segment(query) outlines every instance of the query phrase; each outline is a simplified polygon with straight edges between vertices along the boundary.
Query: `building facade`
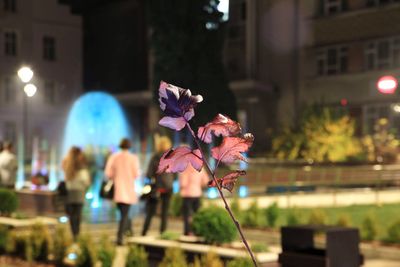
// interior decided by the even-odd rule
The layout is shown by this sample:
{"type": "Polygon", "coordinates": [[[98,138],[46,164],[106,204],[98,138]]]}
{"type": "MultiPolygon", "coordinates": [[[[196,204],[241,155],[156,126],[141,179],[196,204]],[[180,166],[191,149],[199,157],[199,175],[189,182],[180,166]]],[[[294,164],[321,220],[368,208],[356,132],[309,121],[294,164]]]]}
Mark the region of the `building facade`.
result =
{"type": "Polygon", "coordinates": [[[32,139],[39,139],[51,145],[59,145],[62,139],[67,112],[72,102],[82,91],[82,24],[81,17],[70,12],[70,7],[59,3],[57,0],[0,0],[0,140],[9,140],[16,143],[21,135],[28,135],[24,138],[28,152],[32,149],[32,139]],[[23,66],[28,66],[33,70],[34,75],[31,81],[37,88],[36,95],[28,98],[23,89],[24,85],[17,75],[18,70],[23,66]]]}
{"type": "Polygon", "coordinates": [[[229,21],[225,55],[227,71],[230,76],[231,84],[239,101],[240,113],[247,123],[249,129],[263,138],[269,138],[268,134],[276,132],[279,126],[294,125],[299,121],[299,115],[303,108],[315,104],[347,109],[356,120],[359,134],[371,133],[376,120],[383,117],[389,118],[390,127],[399,129],[399,112],[400,108],[397,104],[400,100],[398,93],[385,95],[378,91],[376,85],[379,78],[388,75],[400,79],[400,54],[399,50],[400,40],[400,0],[315,0],[311,1],[289,0],[241,0],[230,2],[229,21]]]}

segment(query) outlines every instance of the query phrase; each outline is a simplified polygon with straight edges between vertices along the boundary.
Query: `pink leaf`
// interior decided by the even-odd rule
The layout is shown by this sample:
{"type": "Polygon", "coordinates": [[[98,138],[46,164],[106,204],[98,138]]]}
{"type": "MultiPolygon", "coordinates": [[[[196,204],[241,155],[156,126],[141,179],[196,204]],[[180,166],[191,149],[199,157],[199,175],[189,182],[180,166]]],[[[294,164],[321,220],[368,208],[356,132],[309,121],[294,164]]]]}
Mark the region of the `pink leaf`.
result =
{"type": "MultiPolygon", "coordinates": [[[[220,186],[225,189],[232,193],[232,191],[237,180],[239,176],[242,176],[246,174],[246,171],[242,170],[237,170],[235,171],[230,173],[226,175],[222,178],[217,178],[217,181],[220,186]]],[[[208,184],[208,187],[217,187],[217,186],[214,180],[210,180],[208,184]]]]}
{"type": "Polygon", "coordinates": [[[167,117],[163,117],[159,122],[159,124],[165,127],[167,127],[174,130],[179,131],[184,128],[186,124],[186,120],[182,117],[175,118],[165,116],[167,117]]]}
{"type": "Polygon", "coordinates": [[[223,140],[221,146],[215,147],[211,150],[213,158],[221,162],[226,163],[232,163],[236,160],[241,160],[246,161],[246,160],[241,153],[247,152],[253,143],[254,139],[254,135],[247,133],[242,138],[238,137],[225,137],[223,140]]]}
{"type": "Polygon", "coordinates": [[[198,132],[198,137],[203,141],[206,143],[211,143],[212,141],[212,133],[216,136],[225,136],[223,137],[238,135],[241,131],[241,129],[240,124],[232,120],[228,117],[221,114],[218,114],[213,120],[202,127],[199,127],[198,132]]]}
{"type": "Polygon", "coordinates": [[[169,173],[173,173],[180,172],[184,171],[187,167],[189,163],[198,171],[200,171],[203,165],[203,162],[200,151],[197,149],[192,151],[189,147],[182,146],[175,149],[172,149],[163,154],[160,160],[157,172],[159,174],[164,172],[169,173]]]}

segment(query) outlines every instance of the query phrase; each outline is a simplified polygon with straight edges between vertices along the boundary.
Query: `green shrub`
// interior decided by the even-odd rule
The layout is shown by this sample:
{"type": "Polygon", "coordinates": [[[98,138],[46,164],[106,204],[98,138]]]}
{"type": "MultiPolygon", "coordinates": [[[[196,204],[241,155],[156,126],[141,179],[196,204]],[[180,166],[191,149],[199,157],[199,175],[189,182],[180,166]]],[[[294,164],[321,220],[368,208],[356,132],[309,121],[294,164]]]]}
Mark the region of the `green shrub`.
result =
{"type": "Polygon", "coordinates": [[[160,238],[164,240],[178,240],[181,234],[176,232],[168,231],[166,231],[161,234],[160,238]]]}
{"type": "Polygon", "coordinates": [[[146,252],[143,247],[134,245],[136,246],[130,246],[129,249],[127,256],[126,263],[125,267],[149,267],[148,256],[146,252]]]}
{"type": "Polygon", "coordinates": [[[387,231],[388,236],[387,239],[390,242],[396,243],[400,243],[400,220],[398,220],[391,224],[387,231]]]}
{"type": "Polygon", "coordinates": [[[279,216],[279,212],[280,212],[279,208],[276,202],[273,203],[273,204],[268,207],[265,211],[267,222],[268,226],[271,227],[275,227],[276,225],[277,220],[279,216]]]}
{"type": "Polygon", "coordinates": [[[102,267],[111,267],[112,265],[115,254],[115,248],[108,238],[109,237],[105,235],[101,237],[100,244],[100,245],[97,251],[97,257],[100,262],[102,267]]]}
{"type": "Polygon", "coordinates": [[[194,261],[194,262],[188,265],[191,267],[202,267],[201,262],[198,256],[195,256],[194,261]]]}
{"type": "Polygon", "coordinates": [[[298,209],[292,208],[293,209],[289,209],[287,214],[286,223],[289,226],[293,226],[297,225],[302,224],[302,215],[298,209]]]}
{"type": "Polygon", "coordinates": [[[67,252],[67,248],[72,244],[72,240],[71,235],[70,235],[66,225],[61,224],[57,224],[55,231],[55,234],[53,240],[53,258],[56,263],[56,264],[61,265],[65,257],[67,252]]]}
{"type": "Polygon", "coordinates": [[[8,227],[3,225],[0,225],[0,255],[4,253],[6,251],[6,247],[8,239],[9,231],[8,227]]]}
{"type": "Polygon", "coordinates": [[[251,250],[256,253],[257,252],[268,252],[269,250],[267,246],[265,244],[261,243],[255,243],[251,245],[251,250]]]}
{"type": "Polygon", "coordinates": [[[79,252],[77,256],[76,265],[78,267],[85,267],[94,266],[97,260],[96,250],[92,239],[89,235],[84,235],[80,236],[78,241],[79,247],[79,252]]]}
{"type": "Polygon", "coordinates": [[[236,197],[233,197],[230,203],[230,207],[232,212],[236,217],[240,215],[241,211],[240,203],[238,197],[234,196],[236,197]]]}
{"type": "Polygon", "coordinates": [[[308,222],[308,224],[313,225],[325,225],[327,222],[327,218],[326,213],[322,210],[317,209],[313,209],[310,214],[308,222]]]}
{"type": "Polygon", "coordinates": [[[352,225],[351,218],[347,215],[349,214],[341,214],[338,219],[336,223],[337,226],[346,227],[350,227],[352,225]]]}
{"type": "Polygon", "coordinates": [[[16,231],[14,230],[9,232],[8,241],[6,247],[6,251],[7,253],[20,258],[30,261],[32,261],[32,248],[30,240],[30,232],[26,231],[16,231]]]}
{"type": "Polygon", "coordinates": [[[376,237],[378,232],[378,223],[375,217],[371,214],[370,214],[366,216],[362,222],[361,227],[361,238],[368,241],[375,240],[376,237]]]}
{"type": "Polygon", "coordinates": [[[211,207],[204,208],[198,211],[193,217],[193,230],[195,234],[203,237],[207,243],[215,243],[219,244],[231,242],[236,238],[237,234],[236,228],[229,215],[223,208],[210,206],[211,207]]]}
{"type": "Polygon", "coordinates": [[[223,263],[217,254],[211,251],[210,251],[207,253],[202,255],[201,259],[200,260],[200,266],[213,267],[224,267],[224,265],[223,263]]]}
{"type": "Polygon", "coordinates": [[[160,264],[159,263],[159,267],[184,267],[188,266],[184,252],[179,248],[175,247],[171,247],[171,248],[166,249],[165,254],[160,264]]]}
{"type": "Polygon", "coordinates": [[[51,249],[51,239],[47,226],[38,223],[32,226],[29,239],[31,247],[32,247],[32,256],[34,260],[41,261],[46,261],[48,258],[49,253],[51,249]]]}
{"type": "Polygon", "coordinates": [[[227,267],[250,267],[254,266],[252,260],[251,260],[248,258],[238,258],[233,260],[232,260],[227,263],[227,267]]]}
{"type": "Polygon", "coordinates": [[[14,212],[15,212],[18,206],[18,200],[17,196],[15,192],[11,190],[3,188],[0,188],[0,215],[10,216],[9,215],[14,212]]]}
{"type": "Polygon", "coordinates": [[[244,227],[245,226],[251,227],[260,226],[261,216],[262,216],[262,212],[258,206],[257,200],[254,200],[244,214],[242,223],[244,227]]]}
{"type": "Polygon", "coordinates": [[[169,212],[171,216],[177,217],[181,216],[182,212],[182,198],[179,193],[175,193],[177,194],[173,194],[170,201],[169,212]]]}

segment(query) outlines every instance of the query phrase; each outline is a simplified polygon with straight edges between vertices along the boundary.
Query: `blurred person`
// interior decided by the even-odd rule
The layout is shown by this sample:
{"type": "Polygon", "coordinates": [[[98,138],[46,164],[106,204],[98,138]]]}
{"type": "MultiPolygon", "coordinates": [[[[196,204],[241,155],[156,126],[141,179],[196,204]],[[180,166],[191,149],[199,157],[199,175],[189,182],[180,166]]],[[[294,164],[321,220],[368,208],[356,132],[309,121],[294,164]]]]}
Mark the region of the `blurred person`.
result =
{"type": "Polygon", "coordinates": [[[85,199],[85,195],[87,190],[90,185],[90,175],[85,157],[80,148],[74,146],[70,148],[70,149],[67,155],[64,159],[62,163],[62,168],[64,172],[65,176],[65,181],[67,193],[66,198],[66,212],[69,218],[71,230],[73,235],[74,241],[76,242],[80,231],[80,227],[81,219],[82,209],[85,199]]]}
{"type": "Polygon", "coordinates": [[[182,198],[182,210],[184,225],[184,235],[192,235],[191,227],[192,215],[199,209],[200,205],[200,198],[202,195],[202,190],[208,183],[209,179],[207,174],[203,168],[200,172],[193,168],[190,163],[186,169],[186,170],[179,174],[179,178],[180,194],[182,198]]]}
{"type": "Polygon", "coordinates": [[[138,156],[128,151],[131,147],[131,141],[125,138],[121,140],[119,147],[122,150],[111,155],[106,162],[105,173],[106,177],[114,181],[114,200],[117,204],[118,209],[120,213],[120,220],[117,235],[117,245],[123,245],[123,235],[126,230],[132,231],[132,227],[130,226],[129,211],[131,205],[138,203],[138,198],[135,189],[135,180],[139,177],[140,171],[138,156]]]}
{"type": "Polygon", "coordinates": [[[146,235],[151,223],[152,218],[156,212],[158,203],[161,199],[161,215],[160,234],[166,230],[167,226],[167,219],[170,201],[172,193],[172,186],[174,178],[174,174],[165,173],[159,174],[156,173],[158,168],[159,162],[163,154],[171,148],[172,144],[169,138],[163,135],[156,144],[156,152],[152,157],[150,161],[147,173],[147,177],[151,180],[151,191],[149,195],[146,200],[146,212],[145,219],[142,231],[142,235],[146,235]]]}
{"type": "Polygon", "coordinates": [[[17,163],[17,159],[14,153],[13,152],[13,144],[10,142],[5,142],[3,145],[3,149],[0,153],[0,185],[7,188],[11,189],[15,189],[15,184],[18,165],[17,163]]]}

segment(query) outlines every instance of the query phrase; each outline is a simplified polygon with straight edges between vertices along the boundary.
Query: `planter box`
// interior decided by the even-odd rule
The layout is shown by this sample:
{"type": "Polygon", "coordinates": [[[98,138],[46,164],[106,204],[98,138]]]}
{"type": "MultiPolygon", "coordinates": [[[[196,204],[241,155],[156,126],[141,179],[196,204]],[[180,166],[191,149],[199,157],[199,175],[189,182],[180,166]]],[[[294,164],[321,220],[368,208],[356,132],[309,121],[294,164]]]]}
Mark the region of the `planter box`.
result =
{"type": "Polygon", "coordinates": [[[57,212],[63,211],[63,202],[59,197],[57,192],[51,191],[33,190],[24,189],[16,191],[19,201],[19,210],[35,215],[51,214],[57,212]]]}
{"type": "Polygon", "coordinates": [[[31,226],[37,223],[40,223],[49,226],[54,226],[58,223],[57,219],[45,217],[40,217],[25,219],[18,219],[6,217],[0,217],[0,225],[5,225],[11,228],[26,228],[31,226]]]}
{"type": "MultiPolygon", "coordinates": [[[[172,247],[179,247],[185,252],[188,262],[193,262],[195,257],[196,256],[200,256],[209,252],[212,251],[218,255],[224,262],[238,258],[247,258],[249,256],[245,248],[241,249],[228,248],[224,247],[193,243],[187,243],[176,241],[156,239],[155,237],[149,236],[144,236],[142,237],[133,237],[128,240],[128,243],[132,244],[136,244],[144,247],[149,256],[150,266],[157,266],[164,256],[165,249],[172,247]]],[[[266,252],[262,253],[255,253],[255,257],[261,266],[279,266],[275,264],[278,258],[277,253],[266,252]]]]}

